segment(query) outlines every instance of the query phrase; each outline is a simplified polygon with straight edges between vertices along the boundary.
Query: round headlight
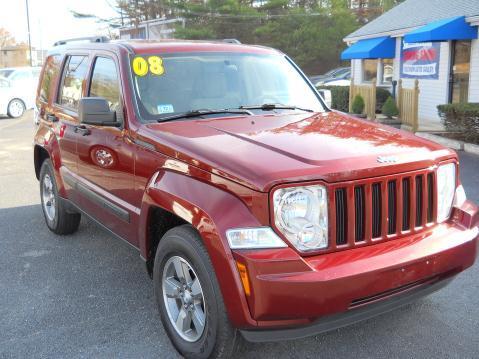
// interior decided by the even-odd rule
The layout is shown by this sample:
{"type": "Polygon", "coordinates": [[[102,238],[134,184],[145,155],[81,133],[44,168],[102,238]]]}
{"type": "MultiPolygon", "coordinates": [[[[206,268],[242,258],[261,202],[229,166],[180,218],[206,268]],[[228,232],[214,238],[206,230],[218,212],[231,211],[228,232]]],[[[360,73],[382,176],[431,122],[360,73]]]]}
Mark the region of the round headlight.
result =
{"type": "Polygon", "coordinates": [[[320,186],[310,186],[306,187],[299,187],[280,189],[275,192],[273,197],[274,203],[274,213],[276,226],[291,243],[297,248],[302,251],[316,250],[327,247],[328,243],[327,234],[327,200],[325,187],[320,186]]]}

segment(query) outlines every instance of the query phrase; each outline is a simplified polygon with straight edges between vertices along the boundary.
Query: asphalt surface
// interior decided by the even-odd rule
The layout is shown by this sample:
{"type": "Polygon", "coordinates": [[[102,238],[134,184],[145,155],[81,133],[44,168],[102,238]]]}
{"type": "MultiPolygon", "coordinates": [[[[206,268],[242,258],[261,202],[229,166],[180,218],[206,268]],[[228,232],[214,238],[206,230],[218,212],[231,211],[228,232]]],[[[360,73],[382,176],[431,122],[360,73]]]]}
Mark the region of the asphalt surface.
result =
{"type": "MultiPolygon", "coordinates": [[[[39,202],[38,183],[34,175],[32,149],[33,124],[29,113],[19,120],[0,118],[0,358],[22,358],[26,357],[71,358],[93,357],[108,358],[179,358],[163,329],[154,302],[152,284],[136,251],[83,217],[78,233],[67,237],[54,236],[45,226],[39,202]]],[[[479,358],[479,265],[476,264],[443,290],[406,307],[359,324],[307,339],[265,344],[246,344],[237,355],[241,358],[479,358]]],[[[469,198],[479,203],[479,157],[460,153],[462,178],[469,198]]]]}

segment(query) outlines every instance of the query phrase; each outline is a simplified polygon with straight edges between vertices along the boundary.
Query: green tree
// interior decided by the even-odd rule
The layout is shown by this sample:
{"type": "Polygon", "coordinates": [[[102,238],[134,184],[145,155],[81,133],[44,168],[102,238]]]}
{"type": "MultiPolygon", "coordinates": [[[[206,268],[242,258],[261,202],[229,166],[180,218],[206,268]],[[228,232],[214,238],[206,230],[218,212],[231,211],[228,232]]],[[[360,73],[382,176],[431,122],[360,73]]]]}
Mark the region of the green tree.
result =
{"type": "Polygon", "coordinates": [[[390,95],[382,107],[381,111],[383,115],[387,116],[388,118],[392,118],[393,116],[397,116],[399,113],[399,111],[394,100],[390,95]]]}
{"type": "Polygon", "coordinates": [[[175,37],[187,39],[214,39],[235,38],[244,43],[260,44],[277,48],[289,55],[309,74],[318,74],[341,65],[350,65],[340,61],[340,54],[346,46],[342,39],[366,22],[378,16],[403,0],[266,0],[260,1],[245,0],[116,0],[122,23],[136,25],[145,20],[163,17],[181,17],[185,19],[185,26],[177,25],[175,37]]]}
{"type": "Polygon", "coordinates": [[[364,110],[365,106],[364,98],[359,94],[354,97],[352,107],[352,112],[355,114],[362,114],[364,110]]]}

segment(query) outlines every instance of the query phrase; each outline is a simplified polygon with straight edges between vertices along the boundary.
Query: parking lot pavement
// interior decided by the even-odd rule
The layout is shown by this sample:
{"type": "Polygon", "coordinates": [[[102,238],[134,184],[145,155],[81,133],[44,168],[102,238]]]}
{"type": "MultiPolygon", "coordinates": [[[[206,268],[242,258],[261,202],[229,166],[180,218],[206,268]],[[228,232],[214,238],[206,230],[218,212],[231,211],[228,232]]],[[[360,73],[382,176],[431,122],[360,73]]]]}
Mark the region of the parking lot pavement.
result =
{"type": "MultiPolygon", "coordinates": [[[[155,306],[151,281],[147,275],[137,252],[84,218],[78,232],[69,237],[58,237],[49,232],[44,223],[39,203],[38,186],[33,170],[31,145],[33,132],[31,112],[22,118],[15,120],[0,118],[0,358],[23,357],[73,358],[86,357],[157,358],[178,358],[163,329],[155,306]]],[[[413,304],[356,325],[306,339],[276,343],[244,345],[238,357],[245,358],[473,358],[479,357],[479,265],[476,264],[445,289],[413,304]]],[[[479,203],[479,157],[460,153],[462,179],[469,198],[479,203]]]]}

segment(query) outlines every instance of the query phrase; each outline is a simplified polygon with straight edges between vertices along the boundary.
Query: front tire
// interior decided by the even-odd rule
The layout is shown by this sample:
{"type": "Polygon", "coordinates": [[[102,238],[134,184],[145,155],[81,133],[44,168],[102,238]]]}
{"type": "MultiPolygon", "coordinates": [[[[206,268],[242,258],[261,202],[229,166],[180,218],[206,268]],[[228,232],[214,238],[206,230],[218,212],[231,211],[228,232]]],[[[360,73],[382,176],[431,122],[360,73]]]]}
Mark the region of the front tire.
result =
{"type": "Polygon", "coordinates": [[[160,241],[156,252],[153,276],[155,294],[162,322],[171,341],[177,350],[186,358],[230,358],[241,338],[237,330],[233,328],[229,322],[219,286],[208,254],[197,231],[189,225],[182,225],[168,231],[160,241]]]}
{"type": "Polygon", "coordinates": [[[42,165],[40,173],[40,192],[42,208],[46,224],[51,231],[59,235],[65,235],[74,233],[78,229],[80,222],[82,216],[78,213],[68,213],[65,203],[58,193],[58,188],[56,183],[52,164],[50,159],[46,159],[42,165]]]}
{"type": "Polygon", "coordinates": [[[9,117],[14,118],[18,118],[22,116],[24,114],[26,107],[23,101],[19,99],[12,99],[9,103],[7,109],[7,113],[9,117]]]}

